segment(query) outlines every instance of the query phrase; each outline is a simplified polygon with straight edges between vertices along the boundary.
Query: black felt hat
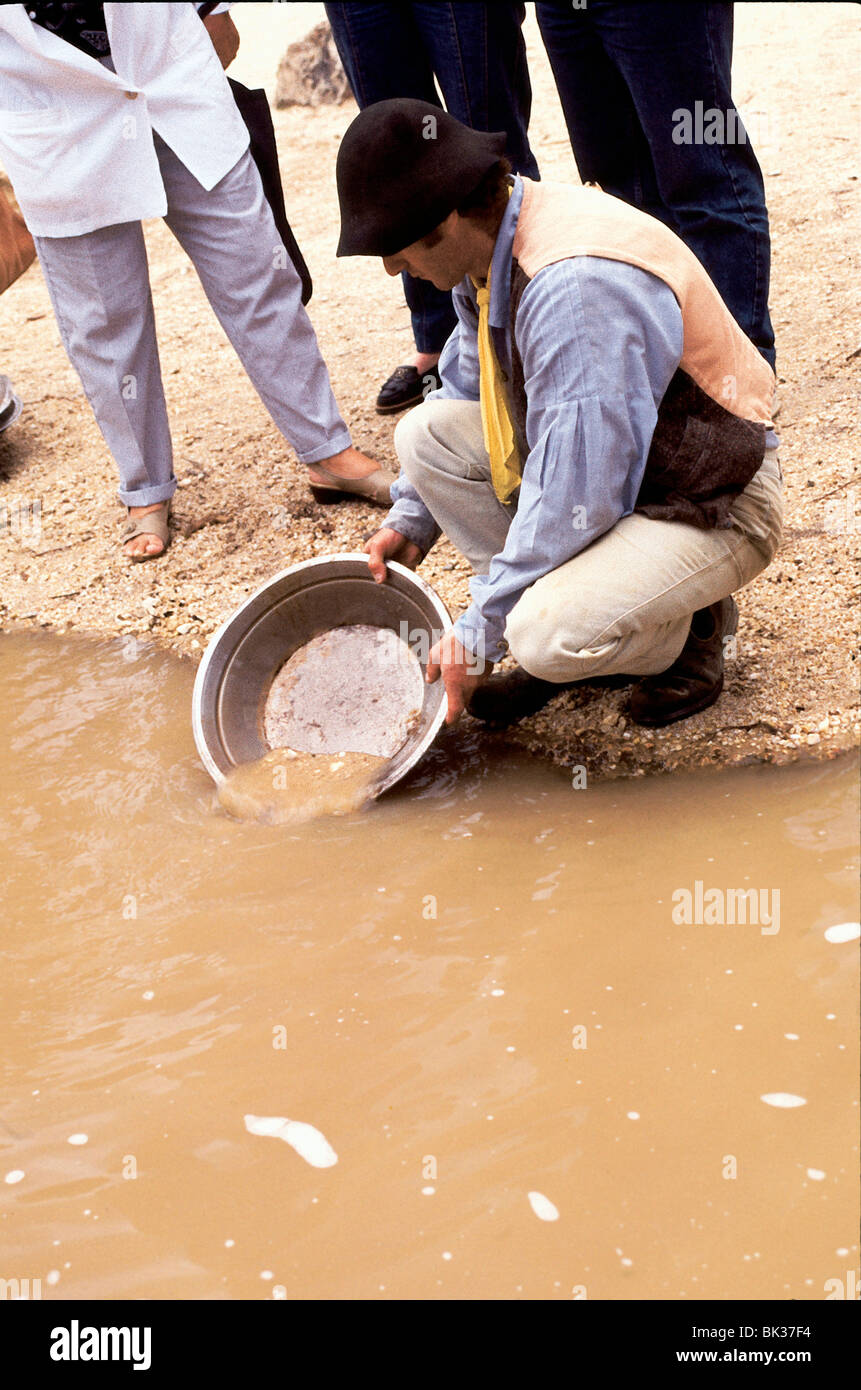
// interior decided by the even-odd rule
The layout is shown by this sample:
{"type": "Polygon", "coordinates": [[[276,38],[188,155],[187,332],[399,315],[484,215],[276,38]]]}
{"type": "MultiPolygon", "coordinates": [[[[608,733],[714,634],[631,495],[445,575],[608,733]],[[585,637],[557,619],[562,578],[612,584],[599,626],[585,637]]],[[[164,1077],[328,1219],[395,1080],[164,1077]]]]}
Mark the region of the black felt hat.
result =
{"type": "Polygon", "coordinates": [[[476,188],[487,171],[504,155],[507,139],[505,132],[485,133],[471,130],[438,106],[415,99],[393,99],[369,105],[354,119],[344,136],[338,152],[336,171],[342,226],[336,255],[391,256],[430,233],[476,188]]]}

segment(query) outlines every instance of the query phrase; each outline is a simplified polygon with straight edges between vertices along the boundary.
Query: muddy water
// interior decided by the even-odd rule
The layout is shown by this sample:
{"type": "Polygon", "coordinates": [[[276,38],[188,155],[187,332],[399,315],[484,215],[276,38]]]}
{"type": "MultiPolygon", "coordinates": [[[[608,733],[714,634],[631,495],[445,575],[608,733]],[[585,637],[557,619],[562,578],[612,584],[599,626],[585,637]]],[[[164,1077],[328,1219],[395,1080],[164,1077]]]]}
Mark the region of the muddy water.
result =
{"type": "Polygon", "coordinates": [[[388,760],[382,757],[348,751],[332,754],[297,752],[291,748],[273,748],[256,761],[235,767],[218,789],[219,802],[226,812],[236,818],[280,825],[310,822],[324,816],[362,811],[373,797],[375,787],[388,760]]]}
{"type": "Polygon", "coordinates": [[[194,752],[189,717],[193,669],[147,649],[5,634],[0,637],[0,851],[4,889],[0,1028],[4,1105],[0,1135],[0,1277],[41,1278],[43,1297],[292,1298],[822,1298],[857,1265],[856,942],[830,928],[857,919],[856,766],[849,763],[574,788],[569,775],[536,767],[453,731],[407,784],[365,813],[286,829],[227,818],[194,752]],[[756,889],[758,922],[728,925],[730,889],[756,889]]]}

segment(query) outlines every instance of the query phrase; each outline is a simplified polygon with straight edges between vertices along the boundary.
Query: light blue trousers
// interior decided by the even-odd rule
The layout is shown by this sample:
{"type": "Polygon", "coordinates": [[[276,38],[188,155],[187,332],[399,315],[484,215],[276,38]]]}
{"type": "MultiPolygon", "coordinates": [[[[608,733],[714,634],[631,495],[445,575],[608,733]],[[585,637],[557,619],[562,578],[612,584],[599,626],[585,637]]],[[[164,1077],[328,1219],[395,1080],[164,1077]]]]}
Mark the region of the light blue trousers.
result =
{"type": "MultiPolygon", "coordinates": [[[[300,280],[281,243],[250,152],[208,193],[157,135],[155,141],[168,201],[167,224],[192,261],[214,311],[273,420],[303,463],[316,463],[350,446],[350,434],[338,410],[312,325],[301,303],[300,280]]],[[[169,499],[175,491],[171,441],[161,376],[143,230],[139,221],[108,226],[76,237],[36,238],[36,245],[62,339],[120,473],[119,499],[128,506],[143,506],[169,499]]],[[[212,381],[213,396],[221,393],[222,383],[212,381]]]]}

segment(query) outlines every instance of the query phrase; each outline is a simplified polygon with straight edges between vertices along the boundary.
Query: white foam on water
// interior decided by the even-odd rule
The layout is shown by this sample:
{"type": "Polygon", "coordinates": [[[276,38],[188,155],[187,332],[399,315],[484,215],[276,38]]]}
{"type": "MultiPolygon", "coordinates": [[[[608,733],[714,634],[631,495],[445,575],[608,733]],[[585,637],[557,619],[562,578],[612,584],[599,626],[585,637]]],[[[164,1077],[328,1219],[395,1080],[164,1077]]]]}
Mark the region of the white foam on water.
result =
{"type": "Polygon", "coordinates": [[[790,1093],[782,1092],[762,1094],[760,1098],[763,1102],[777,1108],[795,1108],[805,1105],[807,1102],[805,1098],[790,1093]]]}
{"type": "Polygon", "coordinates": [[[4,1180],[7,1184],[12,1185],[16,1184],[24,1178],[25,1174],[24,1170],[10,1170],[5,1176],[4,1180]]]}
{"type": "Polygon", "coordinates": [[[310,1165],[319,1168],[331,1167],[338,1162],[338,1156],[322,1133],[310,1124],[281,1117],[262,1117],[246,1114],[244,1120],[247,1131],[255,1135],[280,1138],[289,1145],[310,1165]]]}
{"type": "Polygon", "coordinates": [[[861,936],[861,923],[855,922],[846,922],[840,924],[836,924],[826,929],[824,933],[825,939],[832,943],[842,943],[857,939],[861,936]]]}
{"type": "Polygon", "coordinates": [[[543,1194],[537,1191],[529,1191],[527,1197],[534,1213],[540,1220],[550,1222],[559,1220],[559,1212],[556,1206],[543,1194]]]}
{"type": "Polygon", "coordinates": [[[68,1143],[74,1146],[84,1146],[88,1141],[88,1136],[84,1133],[75,1133],[68,1137],[68,1143]]]}
{"type": "Polygon", "coordinates": [[[808,1168],[806,1171],[809,1178],[816,1181],[821,1181],[825,1179],[826,1175],[825,1171],[812,1168],[808,1168]]]}

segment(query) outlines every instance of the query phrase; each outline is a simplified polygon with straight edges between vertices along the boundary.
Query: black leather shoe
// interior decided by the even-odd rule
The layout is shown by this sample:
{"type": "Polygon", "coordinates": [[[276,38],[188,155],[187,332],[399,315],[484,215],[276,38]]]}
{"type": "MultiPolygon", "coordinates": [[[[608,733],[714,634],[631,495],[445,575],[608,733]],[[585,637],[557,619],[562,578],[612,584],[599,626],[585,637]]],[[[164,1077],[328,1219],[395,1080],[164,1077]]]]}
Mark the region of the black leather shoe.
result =
{"type": "Polygon", "coordinates": [[[738,623],[738,609],[731,596],[693,614],[689,635],[680,655],[667,671],[641,679],[632,692],[629,704],[630,716],[636,724],[648,727],[661,727],[686,718],[708,708],[717,701],[723,688],[724,638],[735,633],[738,623]]]}
{"type": "Polygon", "coordinates": [[[434,390],[441,386],[441,380],[437,367],[432,367],[421,373],[413,365],[402,365],[397,367],[384,384],[381,389],[376,400],[376,409],[378,413],[393,413],[421,402],[430,390],[434,390]]]}
{"type": "Polygon", "coordinates": [[[572,688],[573,683],[556,683],[534,677],[518,666],[512,671],[503,672],[492,676],[475,690],[467,706],[468,713],[495,728],[503,728],[535,713],[545,706],[554,696],[565,690],[572,688]]]}

